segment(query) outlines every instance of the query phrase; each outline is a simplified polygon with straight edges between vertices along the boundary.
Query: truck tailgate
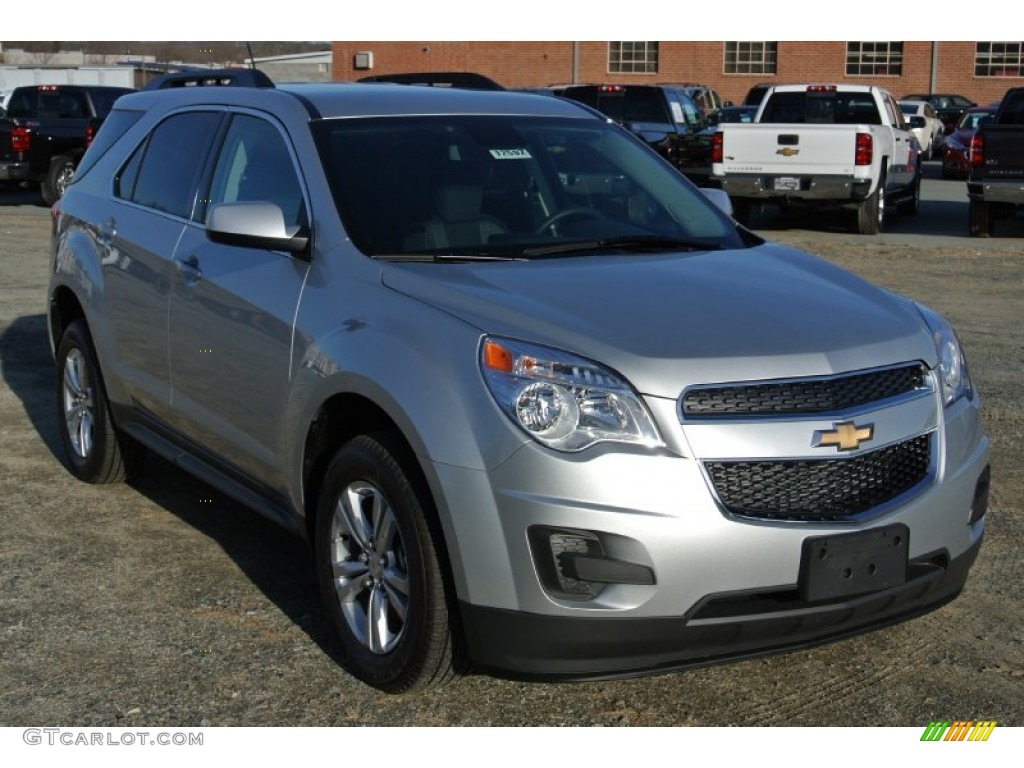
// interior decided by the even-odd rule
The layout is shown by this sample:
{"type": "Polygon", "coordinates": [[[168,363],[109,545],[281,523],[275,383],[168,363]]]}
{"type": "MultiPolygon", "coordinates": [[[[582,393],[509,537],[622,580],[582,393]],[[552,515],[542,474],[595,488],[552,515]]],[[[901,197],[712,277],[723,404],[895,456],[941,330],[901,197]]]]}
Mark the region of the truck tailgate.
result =
{"type": "Polygon", "coordinates": [[[856,133],[870,133],[869,126],[847,125],[764,124],[730,124],[722,127],[723,139],[723,161],[720,168],[716,167],[716,175],[763,173],[768,174],[820,175],[824,174],[853,175],[855,168],[856,133]]]}
{"type": "Polygon", "coordinates": [[[1024,179],[1024,126],[1014,125],[984,125],[979,130],[984,143],[982,165],[974,170],[974,178],[995,180],[1000,179],[1024,179]]]}

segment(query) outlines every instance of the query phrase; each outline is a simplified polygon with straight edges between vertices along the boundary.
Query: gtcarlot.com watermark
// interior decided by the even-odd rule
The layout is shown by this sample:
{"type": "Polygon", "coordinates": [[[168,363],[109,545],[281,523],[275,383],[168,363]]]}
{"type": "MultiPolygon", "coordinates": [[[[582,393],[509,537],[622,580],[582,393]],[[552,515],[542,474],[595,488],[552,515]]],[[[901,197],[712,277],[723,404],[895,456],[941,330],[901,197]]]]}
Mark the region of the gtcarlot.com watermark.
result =
{"type": "Polygon", "coordinates": [[[46,727],[46,728],[25,728],[21,736],[25,744],[32,745],[63,746],[202,746],[204,733],[132,730],[116,731],[93,731],[81,729],[46,727]]]}

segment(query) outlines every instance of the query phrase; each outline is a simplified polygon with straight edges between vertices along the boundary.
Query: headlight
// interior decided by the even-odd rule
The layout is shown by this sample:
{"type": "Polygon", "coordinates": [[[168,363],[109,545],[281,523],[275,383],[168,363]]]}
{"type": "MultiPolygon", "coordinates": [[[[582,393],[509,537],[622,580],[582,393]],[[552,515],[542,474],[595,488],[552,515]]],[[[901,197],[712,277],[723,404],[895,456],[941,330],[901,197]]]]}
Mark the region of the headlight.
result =
{"type": "Polygon", "coordinates": [[[489,392],[509,418],[529,435],[545,446],[561,451],[573,452],[582,450],[596,443],[609,441],[652,446],[664,445],[647,409],[630,385],[616,374],[594,362],[557,350],[511,340],[485,337],[481,346],[480,363],[489,392]]]}
{"type": "Polygon", "coordinates": [[[967,363],[960,343],[950,323],[942,317],[922,305],[917,305],[931,332],[938,357],[938,376],[944,403],[947,407],[963,396],[970,396],[972,389],[967,363]]]}

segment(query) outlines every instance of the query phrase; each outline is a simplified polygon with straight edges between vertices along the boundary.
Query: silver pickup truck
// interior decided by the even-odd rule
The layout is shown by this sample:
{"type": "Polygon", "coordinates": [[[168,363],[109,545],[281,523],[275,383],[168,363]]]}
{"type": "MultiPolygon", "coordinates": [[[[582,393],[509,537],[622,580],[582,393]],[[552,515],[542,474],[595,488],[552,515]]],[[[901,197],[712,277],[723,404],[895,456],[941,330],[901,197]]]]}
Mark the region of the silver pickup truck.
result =
{"type": "Polygon", "coordinates": [[[832,205],[852,210],[856,230],[863,234],[876,234],[883,228],[886,216],[893,206],[906,213],[916,213],[920,197],[920,147],[890,93],[874,86],[805,84],[769,87],[752,124],[722,124],[712,139],[712,182],[729,193],[738,220],[747,221],[753,206],[768,204],[784,207],[832,205]]]}
{"type": "Polygon", "coordinates": [[[639,139],[582,104],[538,95],[399,85],[330,83],[263,87],[192,87],[140,93],[118,100],[57,208],[47,318],[56,362],[55,403],[68,469],[85,482],[113,482],[140,471],[146,450],[173,462],[309,541],[325,610],[348,671],[382,690],[398,692],[442,683],[469,666],[521,676],[581,678],[638,674],[804,647],[917,617],[957,597],[982,543],[988,492],[988,445],[963,351],[950,324],[931,310],[806,254],[767,242],[729,218],[721,190],[700,191],[639,139]]]}

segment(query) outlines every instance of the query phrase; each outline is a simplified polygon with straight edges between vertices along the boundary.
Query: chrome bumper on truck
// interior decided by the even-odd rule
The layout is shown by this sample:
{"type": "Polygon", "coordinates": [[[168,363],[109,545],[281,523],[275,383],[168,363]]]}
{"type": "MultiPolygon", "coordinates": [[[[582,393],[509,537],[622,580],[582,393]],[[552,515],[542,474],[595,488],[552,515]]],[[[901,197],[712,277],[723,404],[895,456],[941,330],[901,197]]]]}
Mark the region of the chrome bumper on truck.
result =
{"type": "Polygon", "coordinates": [[[771,174],[742,174],[738,175],[713,176],[712,180],[719,182],[722,189],[732,197],[764,199],[789,198],[812,200],[842,200],[859,201],[864,199],[871,193],[871,180],[855,178],[851,176],[827,176],[771,174]]]}
{"type": "Polygon", "coordinates": [[[991,181],[968,182],[968,196],[972,199],[980,200],[987,202],[1008,203],[1018,205],[1024,205],[1024,178],[1011,181],[989,182],[991,181]]]}

